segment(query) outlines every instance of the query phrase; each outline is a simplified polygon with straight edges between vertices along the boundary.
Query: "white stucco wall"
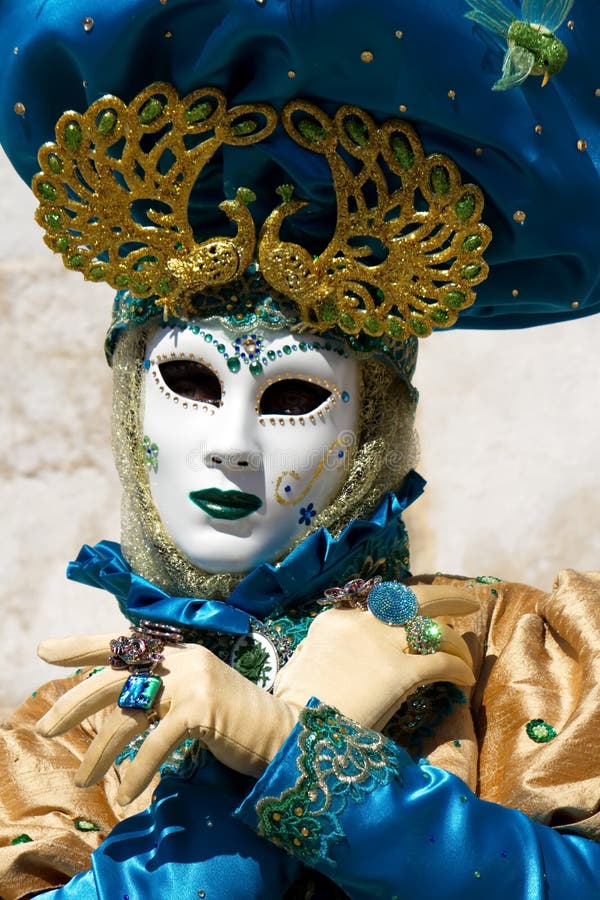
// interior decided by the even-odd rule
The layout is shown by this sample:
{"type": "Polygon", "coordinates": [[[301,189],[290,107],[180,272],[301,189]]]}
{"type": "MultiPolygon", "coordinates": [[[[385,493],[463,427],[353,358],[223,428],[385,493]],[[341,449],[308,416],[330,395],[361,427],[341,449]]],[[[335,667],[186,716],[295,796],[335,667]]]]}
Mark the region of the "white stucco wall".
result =
{"type": "MultiPolygon", "coordinates": [[[[420,426],[422,449],[420,470],[430,483],[426,493],[408,516],[414,571],[444,571],[472,574],[495,574],[548,588],[558,567],[598,568],[600,557],[600,397],[600,317],[563,325],[512,333],[442,333],[423,343],[417,381],[421,394],[420,426]]],[[[82,544],[119,536],[119,490],[110,455],[110,375],[103,358],[102,341],[112,302],[109,288],[84,283],[78,275],[67,273],[44,245],[41,231],[33,222],[34,200],[2,156],[0,160],[0,293],[3,388],[0,397],[1,453],[0,708],[14,704],[55,672],[35,658],[35,644],[45,636],[119,629],[121,621],[111,596],[65,581],[64,568],[82,544]]]]}

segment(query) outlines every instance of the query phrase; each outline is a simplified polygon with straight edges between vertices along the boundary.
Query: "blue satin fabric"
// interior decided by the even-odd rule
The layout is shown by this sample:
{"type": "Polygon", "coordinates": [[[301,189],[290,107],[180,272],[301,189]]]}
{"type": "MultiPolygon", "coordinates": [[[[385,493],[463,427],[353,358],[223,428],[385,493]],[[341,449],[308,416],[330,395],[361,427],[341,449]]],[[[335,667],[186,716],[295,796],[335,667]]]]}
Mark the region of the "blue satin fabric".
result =
{"type": "Polygon", "coordinates": [[[91,547],[85,544],[76,560],[68,565],[67,578],[81,583],[105,589],[114,594],[124,615],[136,623],[143,617],[196,629],[241,634],[248,632],[251,618],[262,619],[282,612],[305,599],[319,596],[326,589],[337,583],[343,583],[369,554],[365,549],[367,544],[374,543],[383,548],[396,543],[404,531],[401,513],[420,496],[426,481],[414,471],[407,476],[399,495],[388,491],[370,519],[352,521],[336,539],[323,527],[310,535],[277,565],[266,563],[260,565],[242,579],[226,602],[203,598],[173,597],[133,572],[123,557],[119,545],[108,540],[91,547]]]}
{"type": "MultiPolygon", "coordinates": [[[[295,96],[315,100],[331,111],[341,103],[359,104],[380,117],[397,116],[400,104],[408,107],[404,117],[416,125],[427,152],[442,151],[456,160],[465,176],[482,186],[486,196],[485,219],[495,234],[486,256],[492,266],[489,280],[478,289],[478,302],[459,317],[458,327],[516,327],[583,316],[600,310],[597,215],[600,204],[600,100],[594,93],[600,85],[597,64],[600,5],[592,0],[577,0],[573,11],[574,27],[561,26],[559,34],[570,54],[564,69],[542,90],[539,78],[530,77],[522,86],[502,93],[490,91],[500,73],[505,48],[466,17],[467,2],[391,0],[366,5],[363,0],[208,0],[118,0],[4,0],[0,5],[0,57],[4,62],[0,93],[0,141],[26,181],[37,171],[36,154],[40,144],[52,138],[55,121],[67,108],[81,111],[106,92],[129,100],[152,80],[171,80],[182,94],[207,84],[223,89],[231,102],[268,101],[278,108],[295,96]],[[525,210],[527,218],[522,226],[513,220],[515,210],[525,210]],[[26,114],[18,117],[12,109],[17,101],[25,104],[26,114]],[[87,33],[81,24],[86,16],[94,19],[94,27],[87,33]],[[370,63],[360,61],[364,50],[374,54],[370,63]],[[578,140],[588,141],[586,152],[577,151],[578,140]]],[[[252,210],[260,222],[276,203],[275,187],[293,181],[298,195],[311,203],[287,223],[288,237],[318,248],[328,240],[336,218],[329,171],[321,158],[294,145],[278,131],[260,147],[228,148],[212,163],[190,213],[200,238],[223,231],[224,218],[215,219],[216,204],[242,185],[253,188],[258,198],[252,210]]],[[[505,0],[516,17],[521,4],[505,0]]]]}
{"type": "MultiPolygon", "coordinates": [[[[417,898],[424,900],[562,900],[572,896],[580,900],[596,900],[600,894],[600,845],[583,837],[559,833],[546,826],[536,824],[519,811],[480,800],[457,777],[424,763],[416,765],[401,747],[393,751],[404,762],[398,777],[359,796],[346,784],[346,805],[341,817],[343,839],[334,843],[329,852],[333,861],[316,863],[314,867],[330,878],[354,900],[417,898]]],[[[278,797],[298,780],[298,725],[235,815],[252,828],[257,828],[256,805],[264,798],[278,797]]],[[[331,793],[342,787],[331,783],[331,793]]]]}
{"type": "Polygon", "coordinates": [[[211,759],[191,780],[163,776],[157,788],[153,802],[147,810],[120,823],[92,856],[92,869],[74,879],[63,888],[45,893],[43,897],[55,900],[137,900],[197,900],[203,890],[207,900],[259,900],[282,897],[300,872],[301,865],[282,851],[258,837],[242,823],[231,817],[234,810],[248,793],[254,782],[227,769],[211,759]]]}

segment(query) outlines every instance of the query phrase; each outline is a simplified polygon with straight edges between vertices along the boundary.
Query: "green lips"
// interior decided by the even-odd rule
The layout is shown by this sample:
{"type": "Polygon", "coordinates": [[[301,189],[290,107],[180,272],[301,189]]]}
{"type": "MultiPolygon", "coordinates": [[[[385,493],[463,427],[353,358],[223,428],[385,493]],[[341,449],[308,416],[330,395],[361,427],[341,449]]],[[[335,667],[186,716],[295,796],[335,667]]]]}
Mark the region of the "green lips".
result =
{"type": "Polygon", "coordinates": [[[215,488],[210,488],[202,490],[190,492],[189,497],[192,502],[213,518],[232,520],[243,518],[258,510],[262,505],[262,500],[254,495],[234,490],[226,491],[215,488]]]}

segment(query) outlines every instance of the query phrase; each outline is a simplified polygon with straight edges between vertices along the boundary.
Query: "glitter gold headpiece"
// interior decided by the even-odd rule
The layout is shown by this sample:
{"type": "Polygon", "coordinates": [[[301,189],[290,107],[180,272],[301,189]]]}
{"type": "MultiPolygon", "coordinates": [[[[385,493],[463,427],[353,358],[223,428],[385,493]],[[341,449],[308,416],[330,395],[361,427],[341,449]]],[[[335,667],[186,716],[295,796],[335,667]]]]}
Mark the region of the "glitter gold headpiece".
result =
{"type": "Polygon", "coordinates": [[[475,302],[474,287],[486,277],[488,269],[481,255],[491,239],[491,232],[480,220],[484,200],[478,187],[463,183],[453,161],[437,153],[426,157],[413,128],[395,118],[379,125],[359,107],[342,106],[332,118],[311,103],[291,101],[279,116],[269,105],[254,103],[228,108],[224,94],[213,88],[200,89],[181,99],[171,85],[154,83],[128,104],[110,95],[99,100],[84,113],[67,112],[57,121],[55,142],[44,145],[39,154],[40,171],[32,185],[40,203],[36,218],[46,231],[45,242],[63,257],[65,264],[91,280],[105,282],[161,309],[165,317],[189,318],[198,315],[197,297],[239,279],[255,259],[267,283],[297,305],[302,326],[316,332],[336,330],[351,336],[388,337],[397,341],[455,323],[458,311],[475,302]],[[198,243],[188,216],[190,198],[206,165],[223,146],[246,146],[265,141],[280,123],[289,138],[302,148],[324,157],[330,169],[337,205],[337,222],[330,244],[315,258],[301,245],[283,240],[279,234],[284,220],[305,205],[287,184],[278,189],[283,201],[266,219],[259,234],[247,205],[255,195],[240,186],[234,199],[218,204],[236,227],[235,237],[213,237],[198,243]]]}

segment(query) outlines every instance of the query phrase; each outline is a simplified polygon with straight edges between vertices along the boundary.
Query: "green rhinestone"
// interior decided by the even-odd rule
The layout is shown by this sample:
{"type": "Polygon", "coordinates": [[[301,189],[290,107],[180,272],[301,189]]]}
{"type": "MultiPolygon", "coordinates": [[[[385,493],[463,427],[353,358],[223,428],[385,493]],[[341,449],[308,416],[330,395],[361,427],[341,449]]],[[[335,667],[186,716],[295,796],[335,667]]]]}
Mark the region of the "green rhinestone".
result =
{"type": "Polygon", "coordinates": [[[362,121],[356,117],[350,117],[344,124],[344,129],[349,137],[359,146],[363,147],[368,143],[369,133],[367,126],[362,121]]]}
{"type": "Polygon", "coordinates": [[[463,267],[461,271],[462,274],[466,279],[471,280],[475,278],[480,274],[481,270],[481,266],[473,263],[474,264],[468,264],[463,267]]]}
{"type": "Polygon", "coordinates": [[[11,846],[20,844],[25,843],[32,842],[33,840],[28,834],[24,833],[11,840],[10,843],[11,846]]]}
{"type": "Polygon", "coordinates": [[[220,354],[222,354],[224,353],[226,348],[224,344],[223,343],[219,343],[217,346],[217,349],[220,354]]]}
{"type": "Polygon", "coordinates": [[[430,183],[434,193],[444,195],[448,193],[450,189],[450,179],[446,168],[440,165],[438,165],[433,167],[430,175],[430,183]]]}
{"type": "Polygon", "coordinates": [[[258,361],[254,361],[250,363],[249,368],[251,374],[256,375],[260,374],[263,370],[262,364],[258,361]]]}
{"type": "Polygon", "coordinates": [[[403,340],[406,335],[406,330],[405,325],[403,322],[396,319],[388,320],[387,327],[387,331],[390,336],[396,340],[403,340]]]}
{"type": "Polygon", "coordinates": [[[414,334],[418,336],[427,336],[429,333],[429,328],[425,319],[416,315],[412,315],[410,319],[410,326],[414,334]]]}
{"type": "Polygon", "coordinates": [[[342,313],[339,317],[339,324],[344,328],[348,330],[353,330],[356,328],[356,324],[352,316],[346,313],[342,313]]]}
{"type": "Polygon", "coordinates": [[[230,357],[227,361],[227,365],[230,371],[234,374],[240,372],[241,364],[239,358],[236,356],[230,357]]]}
{"type": "Polygon", "coordinates": [[[143,282],[131,282],[131,289],[135,295],[140,295],[145,293],[150,290],[150,284],[143,282]]]}
{"type": "Polygon", "coordinates": [[[466,237],[463,241],[461,246],[463,250],[468,251],[473,251],[477,250],[481,246],[482,240],[480,235],[476,234],[473,234],[466,237]]]}
{"type": "Polygon", "coordinates": [[[210,115],[212,111],[212,105],[207,101],[197,103],[185,112],[184,117],[188,124],[192,124],[207,119],[210,115]]]}
{"type": "Polygon", "coordinates": [[[80,147],[82,139],[82,133],[81,128],[77,122],[70,122],[65,128],[63,135],[64,141],[66,145],[71,151],[76,152],[80,147]]]}
{"type": "Polygon", "coordinates": [[[282,348],[284,354],[286,355],[290,355],[292,351],[291,347],[288,345],[284,345],[282,348]]]}
{"type": "Polygon", "coordinates": [[[162,102],[157,98],[151,98],[142,108],[139,113],[138,116],[140,123],[145,125],[153,122],[162,114],[164,107],[162,102]]]}
{"type": "Polygon", "coordinates": [[[375,334],[381,330],[381,324],[376,317],[369,316],[364,319],[363,326],[366,331],[372,334],[375,334]]]}
{"type": "Polygon", "coordinates": [[[237,198],[245,204],[253,203],[256,199],[256,195],[251,189],[240,187],[237,192],[237,198]]]}
{"type": "Polygon", "coordinates": [[[414,165],[415,159],[414,152],[408,140],[404,136],[396,135],[392,138],[391,145],[393,154],[403,169],[408,170],[414,165]]]}
{"type": "Polygon", "coordinates": [[[336,304],[333,300],[326,300],[321,309],[321,317],[324,322],[330,324],[336,322],[338,318],[338,312],[336,304]]]}
{"type": "Polygon", "coordinates": [[[97,127],[98,132],[103,135],[108,134],[112,131],[116,123],[117,119],[116,113],[111,110],[106,110],[101,116],[98,122],[97,127]]]}
{"type": "Polygon", "coordinates": [[[446,324],[449,320],[450,316],[446,309],[438,308],[432,311],[430,315],[431,320],[437,324],[442,325],[446,324]]]}
{"type": "Polygon", "coordinates": [[[452,309],[461,309],[464,305],[466,301],[466,296],[463,292],[459,291],[448,291],[444,296],[445,304],[452,309]]]}
{"type": "Polygon", "coordinates": [[[157,289],[159,293],[163,296],[170,293],[173,289],[174,285],[169,279],[165,278],[161,278],[157,285],[157,289]]]}
{"type": "Polygon", "coordinates": [[[298,346],[299,348],[302,352],[306,352],[307,348],[307,344],[304,342],[299,342],[298,346]]]}
{"type": "Polygon", "coordinates": [[[327,132],[315,119],[304,118],[298,124],[298,129],[304,138],[314,143],[321,143],[327,136],[327,132]]]}
{"type": "Polygon", "coordinates": [[[192,332],[196,335],[198,335],[200,331],[200,330],[199,326],[195,325],[191,327],[192,332]]]}
{"type": "Polygon", "coordinates": [[[272,350],[268,350],[267,352],[267,356],[270,360],[274,360],[276,357],[276,352],[272,350]]]}
{"type": "Polygon", "coordinates": [[[61,236],[56,239],[55,245],[57,250],[62,253],[68,251],[70,247],[70,240],[65,236],[61,236]]]}
{"type": "Polygon", "coordinates": [[[457,201],[455,205],[455,209],[458,219],[463,222],[469,219],[475,209],[475,196],[471,193],[467,193],[457,201]]]}
{"type": "Polygon", "coordinates": [[[62,224],[62,219],[60,213],[56,212],[47,213],[44,217],[44,220],[47,224],[50,229],[55,230],[59,229],[62,224]]]}
{"type": "Polygon", "coordinates": [[[291,201],[294,191],[294,186],[290,184],[285,184],[280,186],[276,189],[276,193],[281,197],[284,203],[288,203],[291,201]]]}
{"type": "Polygon", "coordinates": [[[254,133],[257,129],[257,123],[250,119],[246,119],[239,122],[235,123],[232,130],[235,136],[241,136],[248,135],[254,133]]]}
{"type": "Polygon", "coordinates": [[[205,333],[204,335],[204,339],[206,343],[211,343],[213,339],[213,338],[212,334],[208,333],[205,333]]]}
{"type": "Polygon", "coordinates": [[[537,743],[546,743],[552,740],[556,737],[557,733],[553,726],[540,719],[532,719],[525,726],[526,732],[530,739],[537,743]]]}
{"type": "Polygon", "coordinates": [[[100,830],[100,827],[95,823],[89,820],[81,819],[74,819],[73,822],[76,829],[85,832],[95,832],[100,830]]]}
{"type": "Polygon", "coordinates": [[[96,265],[91,268],[89,273],[90,277],[94,280],[99,280],[103,278],[105,270],[103,265],[96,265]]]}
{"type": "Polygon", "coordinates": [[[63,170],[63,164],[60,158],[54,153],[53,153],[48,156],[48,165],[51,171],[55,174],[60,174],[63,170]]]}
{"type": "Polygon", "coordinates": [[[37,186],[38,192],[43,199],[49,201],[55,201],[57,194],[56,188],[51,183],[47,182],[40,182],[37,186]]]}
{"type": "Polygon", "coordinates": [[[72,268],[80,268],[84,262],[84,258],[82,254],[74,254],[67,259],[67,265],[72,268]]]}

